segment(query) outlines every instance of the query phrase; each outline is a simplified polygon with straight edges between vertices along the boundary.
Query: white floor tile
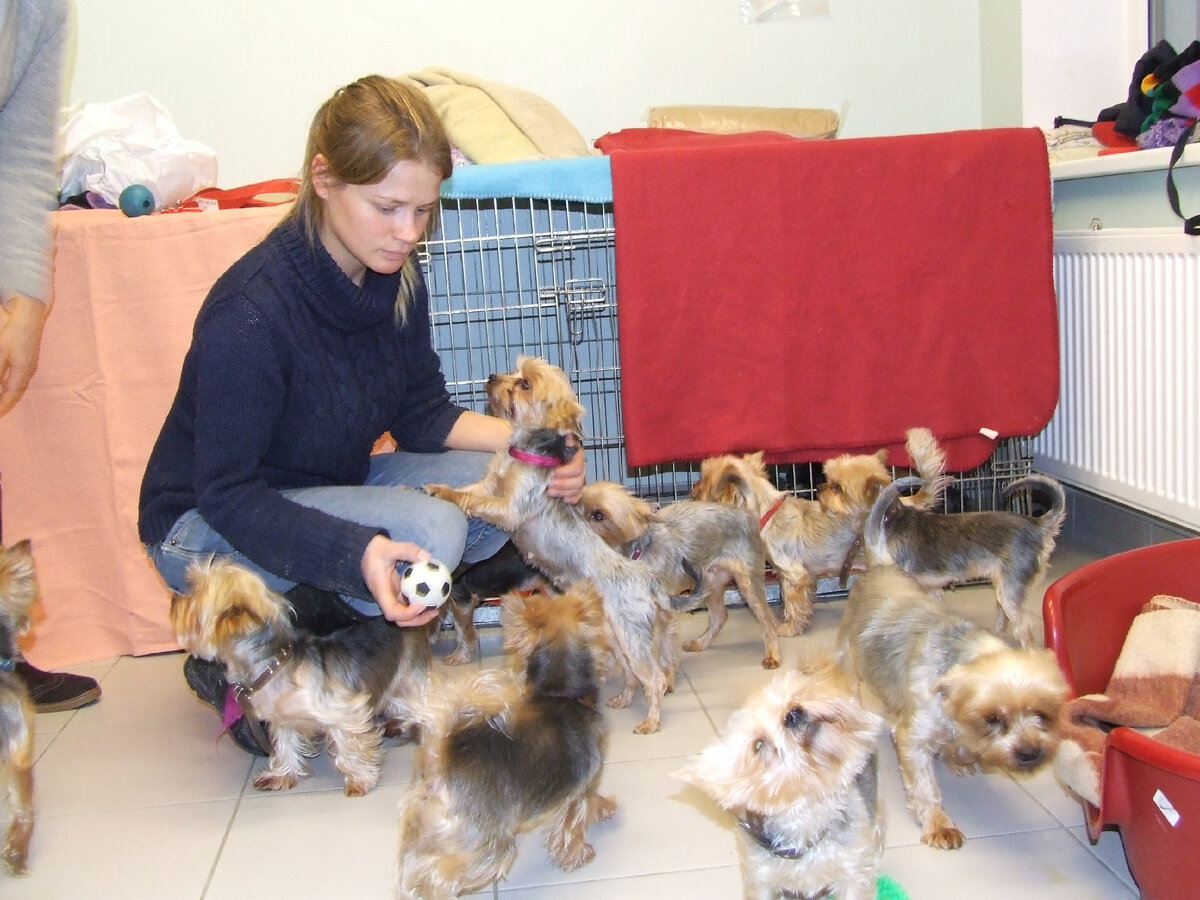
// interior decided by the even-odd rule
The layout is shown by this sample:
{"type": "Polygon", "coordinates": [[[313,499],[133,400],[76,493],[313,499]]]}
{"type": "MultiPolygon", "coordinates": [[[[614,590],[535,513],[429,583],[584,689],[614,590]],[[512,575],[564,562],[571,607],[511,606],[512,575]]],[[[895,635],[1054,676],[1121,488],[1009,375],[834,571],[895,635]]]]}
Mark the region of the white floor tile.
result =
{"type": "MultiPolygon", "coordinates": [[[[573,883],[570,887],[570,900],[611,900],[616,897],[625,900],[667,900],[673,898],[736,898],[741,896],[741,878],[737,866],[721,867],[626,878],[573,883]]],[[[561,885],[552,885],[538,888],[507,888],[501,886],[498,900],[554,900],[565,896],[561,885]]]]}
{"type": "Polygon", "coordinates": [[[615,879],[736,864],[736,854],[727,816],[695,789],[672,777],[684,759],[663,758],[606,765],[601,790],[615,797],[619,809],[611,820],[595,825],[588,835],[597,853],[593,863],[569,874],[556,869],[544,851],[542,833],[524,834],[519,844],[520,855],[502,890],[615,879]]]}
{"type": "Polygon", "coordinates": [[[249,796],[241,802],[204,900],[243,900],[248,897],[279,898],[386,898],[392,894],[398,842],[397,807],[403,788],[391,785],[379,788],[364,797],[346,798],[340,791],[310,792],[249,796]]]}
{"type": "Polygon", "coordinates": [[[174,723],[159,722],[142,726],[68,730],[61,733],[41,757],[36,766],[36,805],[41,815],[58,815],[181,804],[236,798],[243,788],[252,759],[226,736],[216,740],[220,724],[214,713],[209,719],[174,723]]]}
{"type": "Polygon", "coordinates": [[[881,862],[881,870],[890,876],[915,900],[936,900],[940,898],[970,898],[974,900],[1012,900],[1017,897],[1044,900],[1131,900],[1137,896],[1062,829],[1023,832],[971,839],[959,851],[936,850],[922,845],[887,847],[881,862]]]}
{"type": "MultiPolygon", "coordinates": [[[[21,878],[0,876],[0,894],[7,900],[45,900],[49,898],[87,898],[91,900],[162,900],[166,898],[200,898],[238,802],[229,800],[61,815],[39,814],[32,840],[28,875],[21,878]]],[[[39,772],[39,787],[48,780],[39,772]]]]}

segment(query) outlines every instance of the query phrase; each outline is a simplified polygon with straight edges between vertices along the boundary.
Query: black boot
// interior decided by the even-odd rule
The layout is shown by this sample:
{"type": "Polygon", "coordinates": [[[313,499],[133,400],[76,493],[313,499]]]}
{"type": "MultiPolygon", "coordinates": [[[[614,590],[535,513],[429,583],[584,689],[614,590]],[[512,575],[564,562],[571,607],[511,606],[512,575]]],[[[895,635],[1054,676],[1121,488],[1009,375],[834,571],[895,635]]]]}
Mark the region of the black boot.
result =
{"type": "MultiPolygon", "coordinates": [[[[228,703],[237,704],[230,695],[230,689],[225,677],[223,667],[218,663],[189,656],[184,661],[184,674],[186,682],[201,700],[212,706],[224,720],[228,703]]],[[[245,716],[241,715],[226,728],[235,743],[246,752],[259,756],[270,756],[270,748],[260,746],[245,716]]]]}
{"type": "Polygon", "coordinates": [[[18,656],[14,661],[13,671],[24,684],[38,713],[46,713],[73,710],[100,700],[101,690],[96,680],[89,677],[67,673],[47,672],[36,668],[18,656]]]}

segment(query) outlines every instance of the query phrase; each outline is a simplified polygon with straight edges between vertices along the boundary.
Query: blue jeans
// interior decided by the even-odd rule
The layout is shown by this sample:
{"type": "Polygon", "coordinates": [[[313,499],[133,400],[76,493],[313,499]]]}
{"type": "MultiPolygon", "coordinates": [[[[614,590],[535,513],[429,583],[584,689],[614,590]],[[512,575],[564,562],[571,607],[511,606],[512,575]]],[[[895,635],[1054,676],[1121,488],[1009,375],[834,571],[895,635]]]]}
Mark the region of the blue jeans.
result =
{"type": "MultiPolygon", "coordinates": [[[[466,517],[457,506],[416,490],[428,483],[444,483],[459,487],[480,479],[492,457],[492,453],[453,450],[426,454],[397,452],[373,455],[365,485],[304,488],[281,491],[290,500],[350,521],[385,528],[393,540],[416,543],[453,570],[459,562],[474,563],[494,555],[509,538],[505,532],[482,520],[466,517]]],[[[236,550],[193,509],[181,516],[161,543],[147,545],[147,552],[169,589],[180,594],[187,591],[186,571],[193,562],[202,562],[214,555],[227,557],[261,575],[272,590],[285,593],[296,583],[264,570],[236,550]]],[[[344,597],[354,608],[370,615],[381,614],[372,597],[344,597]]]]}

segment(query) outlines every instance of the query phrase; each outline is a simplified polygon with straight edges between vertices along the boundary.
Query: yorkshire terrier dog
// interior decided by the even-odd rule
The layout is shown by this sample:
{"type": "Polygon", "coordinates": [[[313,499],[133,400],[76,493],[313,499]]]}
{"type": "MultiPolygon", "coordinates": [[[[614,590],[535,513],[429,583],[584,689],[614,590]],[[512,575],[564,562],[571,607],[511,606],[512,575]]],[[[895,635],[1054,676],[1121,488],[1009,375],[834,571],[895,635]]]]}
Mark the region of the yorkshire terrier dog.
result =
{"type": "Polygon", "coordinates": [[[310,773],[305,760],[319,752],[322,738],[344,779],[346,796],[363,796],[377,784],[384,752],[383,735],[413,737],[410,700],[424,691],[431,662],[428,631],[397,627],[380,615],[320,637],[294,629],[285,598],[268,588],[259,575],[230,561],[217,559],[188,571],[190,592],[172,597],[170,619],[180,643],[197,658],[220,661],[244,713],[255,728],[260,719],[269,725],[270,763],[254,780],[256,790],[290,789],[310,773]]]}
{"type": "Polygon", "coordinates": [[[545,493],[552,471],[580,448],[566,444],[568,436],[581,440],[583,409],[563,371],[542,359],[520,356],[514,373],[490,375],[486,388],[493,413],[512,422],[514,430],[509,450],[496,453],[481,481],[457,489],[444,485],[426,485],[428,493],[455,503],[468,514],[490,522],[507,531],[527,561],[563,590],[587,579],[601,597],[614,655],[624,672],[625,682],[621,692],[607,703],[614,707],[628,707],[639,684],[648,702],[648,716],[634,730],[644,735],[659,730],[664,695],[672,689],[679,653],[671,601],[651,569],[621,555],[590,529],[577,508],[545,493]]]}
{"type": "Polygon", "coordinates": [[[397,887],[401,900],[443,900],[474,891],[507,874],[517,856],[516,836],[545,824],[547,851],[557,866],[568,872],[592,861],[596,851],[587,841],[587,828],[615,813],[616,801],[597,792],[608,740],[604,717],[596,707],[605,652],[605,624],[599,596],[585,585],[559,595],[511,593],[502,600],[501,617],[509,669],[493,669],[436,686],[419,713],[423,738],[416,757],[416,781],[401,804],[397,887]]]}
{"type": "Polygon", "coordinates": [[[728,615],[724,598],[725,587],[733,581],[762,628],[765,648],[762,666],[772,670],[780,665],[776,617],[768,605],[765,588],[765,550],[755,517],[746,509],[723,504],[684,499],[659,508],[635,495],[621,484],[599,480],[585,485],[581,502],[585,520],[610,546],[650,567],[671,596],[680,597],[691,590],[683,609],[708,608],[709,624],[706,632],[683,645],[685,651],[698,652],[707,648],[726,622],[728,615]]]}
{"type": "Polygon", "coordinates": [[[979,578],[990,580],[998,601],[995,629],[998,634],[1010,633],[1025,649],[1036,646],[1033,618],[1025,608],[1026,593],[1044,575],[1065,515],[1065,494],[1059,482],[1045,476],[1030,475],[1010,483],[1002,493],[1002,500],[1025,488],[1044,491],[1051,501],[1050,507],[1037,518],[1003,510],[942,514],[904,504],[901,492],[917,483],[917,479],[901,478],[880,492],[868,515],[863,534],[866,557],[871,564],[893,564],[913,575],[922,586],[931,590],[979,578]]]}
{"type": "MultiPolygon", "coordinates": [[[[692,498],[737,505],[749,509],[758,521],[768,558],[780,581],[784,618],[778,632],[786,637],[804,632],[811,620],[818,578],[841,574],[850,567],[858,549],[863,522],[880,490],[892,481],[885,449],[873,454],[842,455],[829,460],[823,466],[825,480],[814,501],[783,492],[769,480],[762,453],[713,457],[702,461],[699,479],[692,489],[692,498]]],[[[926,487],[905,502],[931,506],[943,484],[944,454],[926,429],[910,429],[907,450],[926,487]]]]}
{"type": "Polygon", "coordinates": [[[1028,775],[1052,760],[1058,746],[1057,717],[1067,687],[1050,650],[1018,649],[991,632],[953,614],[929,596],[914,577],[895,566],[873,566],[852,584],[839,630],[838,643],[844,665],[868,686],[895,717],[894,736],[908,805],[922,829],[921,841],[935,848],[956,849],[964,843],[964,836],[943,809],[933,761],[940,757],[949,769],[960,776],[988,770],[1028,775]]]}
{"type": "Polygon", "coordinates": [[[0,863],[8,874],[19,875],[26,873],[29,845],[34,823],[33,792],[34,735],[34,708],[24,684],[11,668],[13,660],[19,658],[17,638],[29,628],[31,607],[37,596],[37,585],[30,541],[24,540],[6,548],[0,546],[0,772],[7,789],[10,818],[0,858],[0,863]]]}
{"type": "Polygon", "coordinates": [[[883,848],[884,820],[878,796],[877,740],[883,729],[883,719],[859,705],[844,674],[831,659],[824,658],[800,670],[781,671],[733,714],[722,737],[675,776],[694,784],[735,815],[745,897],[760,900],[787,897],[835,897],[839,900],[874,900],[878,864],[883,848]]]}
{"type": "Polygon", "coordinates": [[[449,617],[453,623],[456,637],[456,647],[443,660],[449,665],[461,665],[474,660],[478,645],[475,623],[475,612],[485,600],[494,600],[511,591],[543,589],[548,586],[543,575],[527,563],[511,542],[506,542],[499,551],[490,558],[466,567],[454,575],[449,601],[443,606],[444,617],[449,617]]]}

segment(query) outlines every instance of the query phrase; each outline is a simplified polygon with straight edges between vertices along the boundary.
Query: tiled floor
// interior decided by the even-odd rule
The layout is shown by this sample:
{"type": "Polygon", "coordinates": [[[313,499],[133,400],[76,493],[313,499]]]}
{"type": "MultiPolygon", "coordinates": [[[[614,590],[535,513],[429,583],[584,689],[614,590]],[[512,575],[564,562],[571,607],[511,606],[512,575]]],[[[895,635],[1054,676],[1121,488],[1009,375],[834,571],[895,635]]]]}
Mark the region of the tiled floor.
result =
{"type": "MultiPolygon", "coordinates": [[[[154,898],[385,898],[390,896],[397,838],[395,810],[410,777],[411,748],[391,746],[381,784],[364,799],[344,798],[340,778],[325,758],[317,760],[316,775],[288,793],[264,795],[250,787],[251,776],[261,765],[218,734],[217,716],[191,696],[181,676],[182,655],[172,654],[75,668],[101,678],[105,697],[89,709],[37,717],[40,756],[35,770],[38,817],[27,878],[0,878],[0,896],[7,898],[154,898]]],[[[607,712],[613,734],[602,787],[620,803],[615,818],[592,829],[595,862],[566,875],[549,864],[538,835],[526,835],[510,878],[479,896],[510,900],[620,898],[739,898],[741,890],[731,821],[700,792],[671,777],[687,756],[707,746],[751,689],[771,676],[758,665],[763,649],[749,612],[740,607],[709,651],[685,656],[676,692],[666,699],[662,732],[642,737],[631,732],[644,713],[640,696],[631,709],[607,712]]],[[[1136,898],[1117,834],[1107,832],[1096,847],[1088,844],[1079,809],[1047,772],[1022,783],[995,774],[960,779],[940,770],[947,809],[967,834],[967,845],[955,852],[925,848],[905,807],[891,742],[881,740],[882,788],[889,826],[882,868],[914,898],[1040,898],[1136,898]]],[[[782,641],[786,665],[833,641],[842,602],[821,602],[808,635],[782,641]]],[[[948,594],[948,601],[986,624],[992,617],[991,591],[974,586],[948,594]]],[[[483,631],[482,664],[497,662],[500,636],[494,628],[483,631]]],[[[1055,556],[1054,575],[1068,570],[1088,557],[1061,547],[1055,556]]],[[[702,613],[682,625],[685,635],[702,630],[702,613]]]]}

